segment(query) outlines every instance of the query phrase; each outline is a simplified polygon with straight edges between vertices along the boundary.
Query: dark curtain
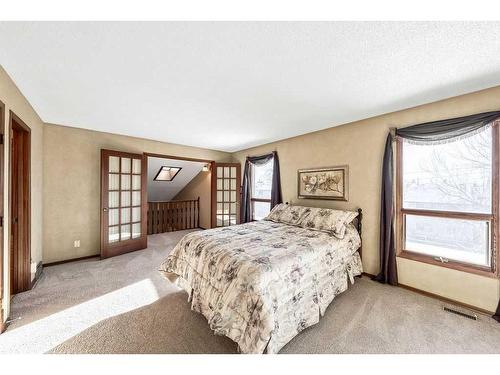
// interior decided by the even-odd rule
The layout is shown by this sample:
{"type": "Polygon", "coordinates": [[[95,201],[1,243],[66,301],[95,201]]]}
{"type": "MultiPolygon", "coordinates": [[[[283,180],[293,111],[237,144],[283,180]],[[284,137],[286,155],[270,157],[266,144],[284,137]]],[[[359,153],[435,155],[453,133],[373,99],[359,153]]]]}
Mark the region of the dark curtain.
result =
{"type": "Polygon", "coordinates": [[[388,134],[386,142],[383,162],[382,173],[381,207],[380,218],[380,244],[379,248],[380,256],[380,273],[374,277],[374,280],[392,285],[398,285],[397,268],[396,262],[395,245],[394,218],[393,185],[393,160],[392,135],[388,134]]]}
{"type": "MultiPolygon", "coordinates": [[[[380,273],[374,279],[381,282],[397,285],[397,276],[395,243],[394,220],[395,209],[393,199],[393,161],[392,136],[389,134],[386,141],[382,172],[381,214],[380,215],[380,273]]],[[[395,134],[399,137],[414,143],[439,143],[473,134],[494,121],[500,118],[500,111],[496,111],[477,114],[463,117],[424,123],[396,130],[395,134]]],[[[496,315],[500,315],[498,310],[496,315]]]]}
{"type": "Polygon", "coordinates": [[[493,314],[493,319],[497,320],[500,324],[500,300],[496,311],[494,315],[493,314]]]}
{"type": "Polygon", "coordinates": [[[273,151],[273,173],[272,182],[271,199],[271,203],[270,207],[271,209],[282,202],[282,194],[281,189],[280,174],[279,159],[277,153],[273,151]]]}
{"type": "Polygon", "coordinates": [[[241,213],[240,218],[242,223],[250,222],[252,220],[251,207],[251,165],[263,165],[273,159],[273,170],[271,194],[271,209],[277,204],[282,203],[282,199],[280,177],[279,161],[277,153],[274,151],[272,153],[260,156],[251,157],[247,157],[244,169],[242,185],[242,190],[241,213]]]}

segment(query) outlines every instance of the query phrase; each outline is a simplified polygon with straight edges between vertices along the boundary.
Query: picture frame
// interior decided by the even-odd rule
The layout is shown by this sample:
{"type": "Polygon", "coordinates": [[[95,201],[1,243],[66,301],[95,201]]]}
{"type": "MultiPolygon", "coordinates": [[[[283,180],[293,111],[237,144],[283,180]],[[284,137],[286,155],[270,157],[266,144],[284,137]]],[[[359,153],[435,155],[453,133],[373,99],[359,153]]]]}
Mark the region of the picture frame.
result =
{"type": "Polygon", "coordinates": [[[348,201],[348,188],[349,172],[348,165],[339,166],[319,168],[302,169],[298,170],[298,198],[305,199],[320,199],[333,200],[348,201]]]}

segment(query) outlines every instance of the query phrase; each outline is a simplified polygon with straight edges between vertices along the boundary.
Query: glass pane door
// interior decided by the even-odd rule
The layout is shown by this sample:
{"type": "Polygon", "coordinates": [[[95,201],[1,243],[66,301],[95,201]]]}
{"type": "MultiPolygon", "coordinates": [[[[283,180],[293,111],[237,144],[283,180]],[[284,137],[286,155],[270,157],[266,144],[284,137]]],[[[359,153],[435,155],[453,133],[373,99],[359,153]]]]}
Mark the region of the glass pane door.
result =
{"type": "Polygon", "coordinates": [[[143,212],[145,188],[144,184],[145,174],[143,163],[143,156],[138,154],[122,153],[114,151],[102,150],[102,192],[101,200],[103,216],[101,223],[102,229],[101,252],[111,252],[111,256],[145,247],[146,235],[143,229],[144,216],[143,212]]]}
{"type": "Polygon", "coordinates": [[[240,198],[240,165],[235,163],[224,163],[222,164],[215,164],[215,169],[213,174],[214,182],[215,210],[215,216],[213,220],[212,226],[217,227],[222,227],[239,224],[240,198]]]}

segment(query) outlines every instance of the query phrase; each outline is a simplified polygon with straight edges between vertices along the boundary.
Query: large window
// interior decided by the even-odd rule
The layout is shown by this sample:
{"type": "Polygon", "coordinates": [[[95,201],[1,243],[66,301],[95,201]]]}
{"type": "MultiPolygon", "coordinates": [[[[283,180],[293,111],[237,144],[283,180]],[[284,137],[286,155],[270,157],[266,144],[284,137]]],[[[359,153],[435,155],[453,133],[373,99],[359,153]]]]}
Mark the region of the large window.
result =
{"type": "Polygon", "coordinates": [[[498,197],[498,166],[496,162],[498,153],[498,126],[494,125],[470,137],[443,144],[435,145],[420,145],[405,142],[399,139],[397,143],[397,174],[398,194],[397,199],[399,238],[398,252],[400,256],[483,274],[492,274],[495,270],[495,258],[494,237],[497,233],[498,197]]]}
{"type": "Polygon", "coordinates": [[[268,162],[262,165],[252,165],[252,186],[251,193],[252,215],[253,220],[260,220],[267,216],[270,213],[273,166],[273,159],[271,158],[268,162]]]}

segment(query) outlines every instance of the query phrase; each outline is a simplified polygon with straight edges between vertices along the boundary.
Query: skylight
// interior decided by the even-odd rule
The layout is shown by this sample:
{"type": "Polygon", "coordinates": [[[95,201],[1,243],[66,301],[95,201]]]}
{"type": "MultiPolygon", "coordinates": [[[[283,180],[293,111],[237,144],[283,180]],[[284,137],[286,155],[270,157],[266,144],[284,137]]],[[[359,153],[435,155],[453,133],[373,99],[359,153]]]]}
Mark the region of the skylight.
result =
{"type": "Polygon", "coordinates": [[[154,181],[172,181],[182,168],[178,167],[162,166],[159,170],[154,179],[154,181]]]}

